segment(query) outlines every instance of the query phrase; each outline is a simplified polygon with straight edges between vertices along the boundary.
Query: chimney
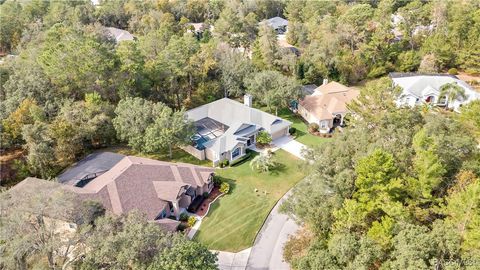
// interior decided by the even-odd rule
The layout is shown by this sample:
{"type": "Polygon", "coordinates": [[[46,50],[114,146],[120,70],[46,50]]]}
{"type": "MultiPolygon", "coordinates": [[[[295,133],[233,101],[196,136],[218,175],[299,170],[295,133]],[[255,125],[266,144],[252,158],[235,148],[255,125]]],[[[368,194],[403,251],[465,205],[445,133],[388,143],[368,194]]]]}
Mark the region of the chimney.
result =
{"type": "Polygon", "coordinates": [[[252,95],[249,94],[245,94],[244,97],[244,105],[249,106],[247,107],[252,107],[252,101],[253,99],[252,95]]]}
{"type": "Polygon", "coordinates": [[[326,79],[323,79],[323,85],[329,84],[328,83],[328,79],[324,78],[326,79]]]}

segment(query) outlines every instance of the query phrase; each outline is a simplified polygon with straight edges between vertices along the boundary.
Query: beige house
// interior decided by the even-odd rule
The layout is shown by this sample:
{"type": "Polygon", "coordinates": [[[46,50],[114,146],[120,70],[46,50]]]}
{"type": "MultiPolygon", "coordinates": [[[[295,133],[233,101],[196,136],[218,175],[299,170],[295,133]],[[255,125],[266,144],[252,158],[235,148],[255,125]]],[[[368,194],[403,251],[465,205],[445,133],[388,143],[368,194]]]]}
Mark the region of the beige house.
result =
{"type": "MultiPolygon", "coordinates": [[[[27,188],[33,189],[37,186],[43,186],[47,182],[72,193],[80,200],[91,200],[100,202],[106,210],[119,215],[135,210],[145,214],[150,221],[158,223],[168,230],[175,230],[179,223],[178,221],[180,214],[188,209],[194,201],[201,201],[203,193],[210,193],[213,188],[213,181],[214,169],[205,167],[182,163],[172,163],[131,156],[125,156],[106,172],[102,171],[96,174],[85,172],[86,177],[79,179],[70,179],[61,183],[55,183],[50,181],[34,178],[27,178],[11,189],[27,188]]],[[[86,162],[96,163],[92,160],[86,162]]]]}
{"type": "Polygon", "coordinates": [[[320,128],[320,132],[327,133],[333,128],[344,125],[344,116],[348,113],[347,104],[358,96],[359,91],[336,82],[329,82],[325,80],[323,85],[315,89],[315,91],[310,95],[305,96],[302,100],[299,101],[298,108],[298,113],[309,123],[317,123],[320,128]]]}

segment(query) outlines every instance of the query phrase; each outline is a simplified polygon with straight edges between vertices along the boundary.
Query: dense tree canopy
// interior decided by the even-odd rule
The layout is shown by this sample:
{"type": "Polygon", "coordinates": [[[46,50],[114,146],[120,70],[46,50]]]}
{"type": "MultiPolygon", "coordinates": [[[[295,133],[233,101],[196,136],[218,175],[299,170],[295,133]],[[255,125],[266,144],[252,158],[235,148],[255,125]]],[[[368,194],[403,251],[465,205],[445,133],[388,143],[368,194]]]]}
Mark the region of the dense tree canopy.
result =
{"type": "MultiPolygon", "coordinates": [[[[394,100],[399,91],[385,76],[391,71],[414,72],[445,72],[451,68],[474,74],[480,72],[480,2],[475,0],[398,1],[394,0],[287,1],[269,0],[178,0],[168,1],[100,0],[96,7],[90,0],[68,1],[0,1],[0,111],[1,151],[21,151],[21,158],[15,161],[19,177],[28,175],[51,179],[61,170],[96,148],[126,143],[136,150],[147,152],[167,152],[188,142],[193,126],[185,119],[185,110],[225,97],[238,98],[246,93],[253,94],[255,106],[261,106],[273,113],[301,95],[300,84],[320,83],[325,79],[355,84],[368,80],[357,101],[348,106],[355,115],[349,118],[350,127],[327,143],[306,153],[313,162],[307,169],[311,174],[299,185],[291,199],[284,207],[307,225],[304,234],[286,245],[299,250],[285,252],[296,269],[420,269],[441,266],[448,262],[479,261],[479,217],[478,186],[480,171],[478,147],[480,130],[480,103],[473,102],[461,108],[461,114],[396,107],[394,100]],[[276,16],[289,20],[285,41],[261,21],[276,16]],[[113,27],[129,31],[135,40],[117,42],[105,27],[113,27]],[[192,23],[204,23],[204,34],[194,33],[192,23]]],[[[161,234],[161,239],[147,238],[145,243],[134,237],[137,230],[150,236],[158,231],[145,223],[135,223],[128,217],[108,217],[98,220],[98,230],[92,234],[106,242],[85,241],[96,253],[89,253],[79,266],[85,269],[112,268],[126,269],[119,262],[134,268],[212,269],[214,259],[205,249],[180,237],[161,234]],[[140,252],[146,242],[154,247],[154,255],[140,252]],[[132,246],[125,243],[125,234],[136,240],[132,246]],[[193,256],[200,259],[184,261],[193,256]],[[165,260],[173,262],[166,267],[165,260]]],[[[33,256],[54,254],[49,241],[31,247],[20,238],[7,244],[8,252],[19,251],[7,265],[23,264],[33,256]]],[[[464,98],[461,91],[452,84],[443,90],[449,102],[464,98]]],[[[18,229],[30,232],[29,224],[21,224],[18,229]]],[[[48,258],[61,263],[63,258],[48,258]]],[[[21,236],[21,231],[14,231],[12,235],[21,236]]]]}
{"type": "Polygon", "coordinates": [[[187,240],[183,235],[164,231],[158,224],[147,221],[145,217],[134,211],[120,217],[105,213],[103,208],[98,202],[90,201],[81,202],[71,193],[51,183],[47,185],[40,185],[34,190],[26,190],[23,194],[13,193],[1,193],[0,202],[5,209],[2,213],[2,221],[0,225],[2,231],[0,245],[2,249],[0,267],[7,269],[30,269],[34,268],[51,269],[62,269],[66,268],[81,269],[97,269],[101,268],[116,269],[182,269],[186,270],[205,269],[216,269],[216,256],[201,244],[187,240]]]}
{"type": "MultiPolygon", "coordinates": [[[[288,255],[295,269],[426,269],[448,269],[448,265],[459,265],[460,269],[470,269],[468,262],[479,260],[478,233],[478,215],[480,208],[477,196],[480,171],[480,154],[475,136],[458,120],[456,115],[434,111],[422,112],[420,108],[399,108],[392,106],[385,110],[381,110],[380,104],[391,104],[395,95],[386,96],[383,91],[392,84],[387,81],[368,84],[360,97],[351,107],[356,116],[348,130],[335,136],[331,143],[321,145],[307,153],[315,162],[308,166],[311,175],[295,188],[292,196],[283,206],[284,210],[293,214],[306,225],[307,230],[312,232],[308,241],[301,237],[292,239],[286,248],[296,248],[297,255],[288,255]],[[302,249],[296,246],[295,241],[310,242],[302,249]]],[[[466,120],[465,125],[472,125],[471,120],[466,120]]],[[[475,102],[466,111],[475,107],[475,102]]]]}

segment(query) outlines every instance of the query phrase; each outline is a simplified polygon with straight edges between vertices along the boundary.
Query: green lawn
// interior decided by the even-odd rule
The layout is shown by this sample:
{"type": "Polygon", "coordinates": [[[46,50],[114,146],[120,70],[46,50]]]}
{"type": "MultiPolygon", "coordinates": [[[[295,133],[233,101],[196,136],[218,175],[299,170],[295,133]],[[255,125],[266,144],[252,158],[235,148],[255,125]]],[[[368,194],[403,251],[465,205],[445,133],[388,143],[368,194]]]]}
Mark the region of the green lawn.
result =
{"type": "Polygon", "coordinates": [[[230,184],[230,193],[220,198],[212,205],[208,215],[203,220],[199,232],[197,232],[195,239],[204,244],[210,249],[235,252],[242,250],[251,246],[257,233],[270,211],[279,199],[293,186],[305,176],[304,171],[300,169],[301,161],[290,154],[282,150],[277,150],[274,155],[279,164],[278,169],[265,173],[261,173],[253,172],[249,166],[249,161],[256,153],[245,162],[236,166],[224,169],[217,169],[216,174],[228,180],[230,184]],[[258,188],[258,192],[253,191],[258,188]],[[267,194],[263,193],[267,190],[267,194]]]}
{"type": "Polygon", "coordinates": [[[164,161],[171,162],[178,162],[211,167],[212,166],[212,162],[208,160],[199,160],[193,156],[183,150],[179,148],[174,148],[172,152],[172,158],[169,157],[168,151],[165,153],[159,153],[147,154],[136,151],[127,146],[113,146],[115,147],[110,147],[98,150],[104,152],[113,152],[125,155],[129,155],[142,157],[164,161]]]}
{"type": "Polygon", "coordinates": [[[308,132],[308,127],[307,125],[300,116],[296,115],[290,110],[285,108],[278,111],[278,116],[293,123],[292,125],[296,130],[295,139],[299,142],[311,147],[311,146],[315,146],[323,143],[329,140],[329,138],[324,138],[313,135],[308,132]]]}

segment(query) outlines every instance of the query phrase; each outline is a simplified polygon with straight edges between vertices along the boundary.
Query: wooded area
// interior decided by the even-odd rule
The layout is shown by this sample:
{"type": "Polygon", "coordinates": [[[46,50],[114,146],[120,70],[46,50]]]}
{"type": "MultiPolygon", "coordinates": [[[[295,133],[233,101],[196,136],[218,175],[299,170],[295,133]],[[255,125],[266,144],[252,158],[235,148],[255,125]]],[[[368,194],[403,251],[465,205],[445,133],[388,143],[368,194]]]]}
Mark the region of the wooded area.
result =
{"type": "Polygon", "coordinates": [[[463,108],[460,116],[441,109],[415,108],[398,108],[394,102],[394,90],[388,80],[382,80],[366,85],[357,101],[351,104],[351,110],[360,117],[351,121],[352,126],[329,142],[310,150],[309,157],[314,160],[308,177],[295,188],[292,197],[283,205],[283,209],[305,223],[303,230],[288,242],[285,248],[285,258],[297,269],[477,269],[480,261],[480,152],[478,147],[480,126],[480,102],[475,101],[463,108]]]}
{"type": "MultiPolygon", "coordinates": [[[[287,244],[285,256],[295,269],[431,269],[438,266],[442,269],[479,269],[480,261],[480,156],[478,147],[480,132],[480,101],[473,102],[461,108],[461,114],[429,108],[398,108],[394,102],[396,90],[391,88],[391,80],[382,77],[393,71],[435,73],[459,70],[471,74],[480,74],[480,2],[476,0],[349,0],[327,1],[293,0],[146,0],[100,0],[96,6],[89,1],[0,0],[0,52],[3,57],[0,66],[0,110],[1,154],[21,149],[23,154],[14,160],[11,174],[2,179],[2,185],[11,185],[28,176],[52,179],[63,169],[94,149],[127,144],[137,151],[172,153],[172,148],[189,142],[193,124],[185,120],[185,110],[225,97],[239,98],[246,93],[252,94],[256,103],[274,113],[302,95],[300,86],[329,79],[350,85],[368,82],[351,109],[359,118],[349,120],[349,127],[330,141],[312,149],[308,155],[315,162],[306,168],[310,176],[300,184],[284,208],[305,224],[305,229],[287,244]],[[286,41],[297,48],[298,53],[280,45],[274,30],[259,22],[275,16],[285,17],[289,22],[286,41]],[[135,36],[135,40],[116,42],[105,27],[123,28],[135,36]],[[203,33],[197,33],[191,23],[204,23],[203,33]],[[455,267],[445,268],[446,263],[455,263],[455,267]]],[[[136,216],[118,217],[100,217],[96,230],[88,223],[71,239],[92,250],[77,267],[84,269],[110,268],[117,269],[201,269],[214,269],[215,257],[200,244],[162,233],[136,216]],[[189,256],[197,256],[200,260],[181,268],[189,256]],[[160,238],[148,238],[153,234],[162,234],[160,238]]],[[[42,238],[49,234],[41,216],[36,222],[25,224],[20,217],[9,220],[10,229],[1,243],[8,258],[1,266],[24,268],[38,257],[47,258],[50,269],[57,269],[60,263],[72,263],[57,253],[59,237],[42,238]]],[[[34,195],[18,201],[18,208],[35,205],[34,195]]],[[[56,201],[37,206],[57,209],[56,201]]]]}
{"type": "MultiPolygon", "coordinates": [[[[142,98],[146,104],[160,103],[176,110],[192,108],[224,96],[236,97],[248,92],[254,95],[255,101],[274,112],[286,105],[288,100],[299,96],[300,84],[319,83],[325,78],[348,83],[382,76],[391,71],[439,71],[454,67],[470,72],[480,72],[480,15],[477,1],[410,1],[279,1],[275,0],[241,1],[144,1],[124,0],[102,1],[96,7],[89,1],[9,1],[2,2],[0,18],[1,26],[0,47],[4,54],[14,54],[1,65],[0,112],[3,150],[23,147],[26,151],[26,162],[16,161],[17,180],[28,174],[49,178],[91,149],[123,141],[133,146],[138,145],[121,132],[121,119],[113,120],[123,108],[115,108],[121,99],[142,98]],[[279,45],[274,30],[259,22],[274,16],[285,16],[290,22],[286,40],[301,51],[299,58],[292,51],[279,45]],[[116,43],[104,27],[114,27],[127,30],[135,36],[135,40],[116,43]],[[196,34],[190,22],[205,23],[203,33],[196,34]],[[397,25],[391,19],[392,14],[401,15],[402,19],[397,25]],[[392,28],[401,33],[402,39],[397,39],[392,28]]],[[[143,151],[165,151],[185,140],[174,136],[160,142],[145,144],[143,151]]],[[[144,137],[148,123],[141,123],[138,131],[144,137]]],[[[136,111],[131,114],[146,119],[145,111],[136,111]]],[[[158,135],[160,131],[152,126],[149,133],[158,135]]]]}

